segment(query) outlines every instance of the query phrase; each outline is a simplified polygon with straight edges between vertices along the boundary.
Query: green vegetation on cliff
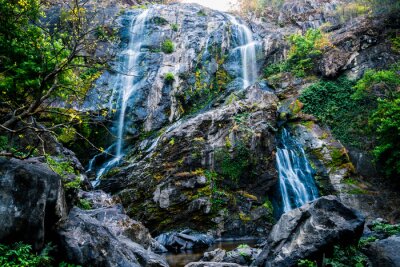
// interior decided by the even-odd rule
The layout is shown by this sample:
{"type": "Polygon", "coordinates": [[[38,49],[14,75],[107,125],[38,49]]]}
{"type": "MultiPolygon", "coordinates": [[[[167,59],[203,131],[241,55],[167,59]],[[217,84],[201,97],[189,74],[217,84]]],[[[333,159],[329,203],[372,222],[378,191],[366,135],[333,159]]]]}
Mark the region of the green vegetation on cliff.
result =
{"type": "Polygon", "coordinates": [[[61,7],[59,17],[49,19],[53,14],[45,14],[47,6],[40,0],[30,0],[12,1],[0,0],[0,55],[1,59],[0,70],[0,128],[1,134],[8,137],[11,143],[16,143],[17,145],[5,147],[0,153],[9,156],[26,157],[32,155],[34,150],[41,145],[40,153],[45,155],[45,141],[50,135],[58,137],[59,141],[68,145],[79,139],[87,140],[89,129],[87,115],[67,108],[53,108],[52,103],[62,101],[66,107],[81,102],[94,81],[100,76],[103,65],[102,59],[92,57],[91,53],[95,53],[98,42],[112,42],[115,38],[115,30],[94,25],[96,11],[92,11],[90,21],[84,4],[75,2],[68,6],[61,7]],[[12,151],[21,141],[16,137],[22,135],[33,140],[28,146],[18,147],[18,151],[12,151]]]}
{"type": "Polygon", "coordinates": [[[36,253],[32,250],[32,246],[21,242],[18,242],[11,245],[6,245],[0,244],[0,265],[4,267],[20,267],[24,266],[35,267],[46,267],[50,266],[69,267],[80,267],[77,265],[62,262],[58,264],[54,264],[54,259],[49,254],[56,248],[50,243],[45,246],[41,252],[36,253]]]}
{"type": "Polygon", "coordinates": [[[292,72],[295,76],[302,77],[307,76],[305,75],[310,74],[315,66],[316,61],[320,58],[324,49],[331,46],[330,42],[326,36],[318,29],[309,29],[304,35],[300,34],[294,34],[289,36],[288,39],[290,46],[290,50],[286,60],[282,62],[270,65],[265,70],[265,75],[268,77],[281,72],[292,72]]]}
{"type": "Polygon", "coordinates": [[[314,115],[324,123],[330,126],[335,136],[347,145],[373,152],[377,162],[382,165],[384,174],[390,177],[394,177],[400,174],[400,145],[398,141],[400,137],[400,94],[398,89],[400,85],[399,65],[397,65],[387,70],[368,70],[361,79],[356,82],[349,81],[345,78],[340,78],[334,81],[328,81],[322,80],[312,85],[302,92],[299,100],[304,104],[303,111],[314,115]]]}

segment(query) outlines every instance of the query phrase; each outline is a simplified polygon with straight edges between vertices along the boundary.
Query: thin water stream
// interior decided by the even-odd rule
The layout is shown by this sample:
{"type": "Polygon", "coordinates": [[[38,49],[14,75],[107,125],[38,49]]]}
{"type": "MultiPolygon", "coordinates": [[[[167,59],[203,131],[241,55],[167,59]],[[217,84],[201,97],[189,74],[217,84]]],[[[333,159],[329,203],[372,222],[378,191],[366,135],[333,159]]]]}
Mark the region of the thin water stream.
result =
{"type": "MultiPolygon", "coordinates": [[[[135,17],[132,16],[129,32],[129,42],[127,47],[119,56],[119,72],[113,87],[109,105],[111,111],[115,107],[117,114],[115,122],[116,133],[116,142],[104,151],[109,155],[114,155],[104,162],[101,167],[96,170],[96,179],[91,183],[95,187],[99,184],[101,176],[109,170],[119,164],[124,155],[124,141],[126,112],[128,103],[131,98],[139,88],[144,77],[141,76],[141,66],[140,66],[142,51],[141,53],[142,42],[144,39],[146,20],[148,16],[149,10],[145,10],[139,15],[135,17]],[[112,103],[115,99],[115,104],[112,103]]],[[[88,170],[92,170],[98,156],[97,154],[89,163],[88,170]]]]}
{"type": "Polygon", "coordinates": [[[239,45],[233,49],[240,49],[241,67],[242,77],[244,81],[244,89],[251,85],[255,82],[258,76],[256,54],[256,47],[258,43],[254,40],[253,35],[249,27],[240,21],[235,17],[231,15],[227,15],[230,21],[233,26],[233,35],[239,45]]]}
{"type": "MultiPolygon", "coordinates": [[[[143,53],[141,50],[146,33],[146,22],[149,17],[150,8],[137,15],[133,14],[127,14],[131,20],[129,28],[129,41],[126,49],[121,52],[119,56],[119,60],[118,73],[113,84],[111,97],[109,101],[109,110],[116,110],[116,114],[114,122],[114,133],[116,137],[116,141],[102,153],[92,158],[89,163],[88,172],[95,172],[96,179],[91,183],[95,188],[100,182],[101,176],[111,169],[119,164],[125,155],[124,144],[126,117],[126,113],[129,101],[141,87],[146,78],[143,75],[141,63],[143,53]]],[[[231,24],[231,32],[234,43],[231,51],[240,50],[240,63],[241,73],[239,74],[243,80],[243,89],[254,83],[257,78],[256,47],[258,43],[253,39],[253,34],[247,25],[240,20],[229,14],[225,14],[231,24]]],[[[173,130],[176,126],[180,124],[179,121],[170,126],[167,130],[173,130]]],[[[158,138],[150,147],[147,152],[155,147],[158,143],[158,138]]]]}
{"type": "Polygon", "coordinates": [[[300,143],[294,138],[286,128],[282,128],[281,133],[278,139],[278,146],[276,156],[277,167],[279,178],[279,189],[282,202],[281,206],[284,213],[298,207],[319,197],[318,190],[314,178],[314,172],[307,158],[304,150],[300,143]]]}

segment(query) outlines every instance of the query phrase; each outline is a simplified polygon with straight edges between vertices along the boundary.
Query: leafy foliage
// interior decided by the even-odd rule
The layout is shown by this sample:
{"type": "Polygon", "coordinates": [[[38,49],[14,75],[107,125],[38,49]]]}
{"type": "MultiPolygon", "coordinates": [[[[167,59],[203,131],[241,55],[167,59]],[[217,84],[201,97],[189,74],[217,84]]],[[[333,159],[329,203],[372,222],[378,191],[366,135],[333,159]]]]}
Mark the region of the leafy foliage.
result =
{"type": "Polygon", "coordinates": [[[179,25],[175,23],[174,23],[172,24],[171,25],[171,29],[176,32],[179,30],[179,25]]]}
{"type": "Polygon", "coordinates": [[[382,232],[389,236],[394,235],[400,234],[400,224],[395,224],[395,225],[383,223],[377,223],[373,225],[372,230],[376,232],[382,232]]]}
{"type": "Polygon", "coordinates": [[[320,57],[325,46],[329,46],[330,44],[327,38],[323,35],[321,31],[317,29],[309,29],[304,35],[298,34],[294,34],[289,36],[289,40],[291,47],[288,56],[287,62],[289,67],[293,72],[297,76],[304,76],[312,70],[314,66],[315,61],[320,57]]]}
{"type": "Polygon", "coordinates": [[[92,209],[92,206],[89,200],[85,199],[79,199],[78,207],[84,210],[88,210],[92,209]]]}
{"type": "Polygon", "coordinates": [[[357,83],[354,87],[356,91],[353,97],[355,99],[363,99],[369,101],[375,101],[376,103],[377,98],[386,98],[393,99],[395,96],[397,87],[400,86],[400,76],[398,72],[400,69],[400,65],[394,65],[391,69],[378,71],[372,70],[367,70],[361,79],[357,83]]]}
{"type": "Polygon", "coordinates": [[[158,25],[167,25],[168,23],[168,22],[165,18],[157,16],[156,16],[152,18],[152,22],[158,25]]]}
{"type": "Polygon", "coordinates": [[[69,161],[62,158],[54,158],[48,155],[45,156],[46,160],[46,161],[50,168],[56,173],[63,177],[64,177],[69,174],[75,174],[75,170],[74,169],[69,161]]]}
{"type": "Polygon", "coordinates": [[[391,45],[392,50],[397,53],[400,53],[400,35],[396,35],[396,36],[390,39],[391,45]]]}
{"type": "Polygon", "coordinates": [[[383,170],[388,177],[397,177],[400,173],[400,143],[397,141],[400,140],[400,95],[399,91],[400,83],[400,66],[398,63],[387,70],[382,70],[378,71],[372,70],[367,71],[362,78],[357,83],[355,87],[357,91],[353,96],[354,99],[361,99],[366,102],[374,103],[374,110],[370,116],[369,121],[370,128],[376,137],[376,145],[373,150],[376,160],[384,167],[383,170]]]}
{"type": "Polygon", "coordinates": [[[341,78],[335,81],[320,81],[309,87],[303,91],[299,99],[304,104],[303,111],[314,115],[324,123],[330,126],[335,136],[346,144],[352,146],[360,148],[367,151],[372,151],[377,161],[383,166],[382,170],[387,177],[397,177],[400,173],[400,132],[400,95],[399,91],[400,83],[399,65],[397,64],[387,70],[368,70],[360,80],[355,83],[345,79],[341,78]]]}
{"type": "Polygon", "coordinates": [[[368,125],[368,116],[371,114],[370,103],[359,100],[355,100],[351,98],[355,91],[353,88],[354,82],[342,78],[335,81],[326,81],[322,80],[312,85],[304,90],[298,99],[304,104],[303,111],[307,113],[312,114],[324,123],[330,126],[333,133],[336,137],[346,144],[359,148],[370,149],[372,146],[371,134],[368,125]]]}
{"type": "MultiPolygon", "coordinates": [[[[100,69],[104,67],[101,58],[91,56],[96,50],[98,41],[107,42],[115,39],[115,30],[95,25],[96,10],[86,11],[84,2],[74,1],[67,5],[61,7],[60,16],[56,19],[44,19],[43,1],[37,0],[24,0],[16,1],[0,0],[0,56],[1,60],[0,69],[0,101],[2,108],[0,112],[0,122],[2,131],[12,133],[28,127],[38,140],[43,140],[40,135],[45,131],[39,124],[47,126],[51,129],[46,133],[59,135],[59,140],[67,144],[73,143],[76,139],[77,131],[80,126],[72,126],[72,124],[78,124],[83,122],[67,115],[74,115],[67,110],[49,108],[51,102],[60,100],[67,105],[82,100],[95,79],[100,76],[100,69]],[[59,119],[57,124],[50,122],[55,118],[59,119]]],[[[17,157],[17,152],[11,151],[11,146],[7,152],[17,157]]]]}
{"type": "Polygon", "coordinates": [[[297,264],[300,267],[316,267],[317,265],[316,263],[310,260],[306,259],[301,259],[303,260],[299,260],[297,264]]]}
{"type": "Polygon", "coordinates": [[[174,74],[170,72],[168,73],[166,73],[164,77],[164,79],[166,82],[167,83],[172,83],[175,79],[174,74]]]}
{"type": "Polygon", "coordinates": [[[7,150],[8,146],[8,137],[6,136],[0,136],[0,151],[7,150]]]}
{"type": "Polygon", "coordinates": [[[268,77],[281,72],[287,72],[291,71],[295,76],[302,77],[308,74],[313,70],[315,63],[320,57],[323,51],[326,47],[332,46],[329,40],[326,35],[322,33],[319,29],[309,29],[304,35],[300,34],[294,34],[289,36],[288,40],[291,45],[287,60],[283,62],[276,63],[269,66],[264,71],[266,76],[268,77]]]}
{"type": "Polygon", "coordinates": [[[0,265],[6,267],[19,267],[24,266],[35,267],[50,266],[53,260],[49,255],[49,253],[53,248],[51,244],[48,244],[39,254],[33,253],[31,245],[25,244],[21,242],[17,242],[9,246],[0,244],[0,265]]]}
{"type": "Polygon", "coordinates": [[[400,103],[400,96],[391,102],[389,99],[383,100],[379,100],[379,104],[377,109],[373,114],[370,122],[372,127],[375,131],[377,136],[377,145],[373,151],[378,162],[380,162],[383,167],[385,174],[390,177],[398,177],[400,174],[400,103]]]}
{"type": "Polygon", "coordinates": [[[168,39],[166,40],[162,43],[161,49],[164,53],[169,54],[174,52],[175,48],[175,46],[173,42],[171,41],[173,40],[168,39]]]}
{"type": "Polygon", "coordinates": [[[80,267],[82,266],[64,262],[59,263],[58,265],[54,263],[54,259],[49,254],[54,250],[54,246],[50,243],[47,244],[40,253],[35,253],[32,249],[31,245],[20,242],[17,242],[11,245],[6,245],[0,244],[0,265],[3,267],[48,267],[52,266],[65,267],[80,267]]]}
{"type": "Polygon", "coordinates": [[[366,266],[367,261],[367,257],[362,253],[360,251],[357,246],[349,246],[345,247],[335,246],[334,249],[332,257],[324,259],[324,266],[341,267],[353,266],[357,267],[361,267],[366,266]]]}
{"type": "Polygon", "coordinates": [[[244,173],[248,171],[252,163],[251,161],[251,157],[249,149],[241,142],[233,147],[232,152],[229,151],[230,149],[226,147],[221,148],[215,151],[215,160],[217,167],[218,172],[223,176],[232,180],[233,182],[238,183],[239,179],[244,173]]]}

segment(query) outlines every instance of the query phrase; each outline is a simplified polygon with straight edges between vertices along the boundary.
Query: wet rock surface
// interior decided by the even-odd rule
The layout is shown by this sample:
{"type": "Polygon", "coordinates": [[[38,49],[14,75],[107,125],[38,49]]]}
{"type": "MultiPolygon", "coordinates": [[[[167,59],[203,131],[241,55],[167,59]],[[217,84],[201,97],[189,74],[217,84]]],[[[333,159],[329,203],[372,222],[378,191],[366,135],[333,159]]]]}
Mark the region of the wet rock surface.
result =
{"type": "Polygon", "coordinates": [[[161,132],[160,136],[145,140],[140,144],[137,153],[140,157],[132,158],[133,163],[119,168],[116,175],[101,180],[100,187],[119,196],[129,215],[143,221],[146,226],[158,233],[172,228],[187,227],[200,231],[206,231],[217,225],[214,235],[264,235],[270,227],[272,210],[264,205],[267,190],[271,190],[277,179],[274,165],[271,159],[274,147],[276,97],[270,92],[262,89],[261,85],[256,85],[246,91],[237,93],[232,103],[221,104],[210,110],[177,122],[161,132]],[[234,198],[236,202],[233,206],[229,204],[234,198]],[[231,171],[231,164],[236,164],[231,171]],[[262,161],[266,164],[257,164],[262,161]]]}
{"type": "MultiPolygon", "coordinates": [[[[160,247],[156,241],[152,239],[148,231],[142,224],[131,219],[124,214],[121,204],[115,204],[117,205],[101,207],[91,210],[84,210],[74,207],[70,212],[67,218],[60,222],[57,229],[60,249],[64,254],[66,259],[72,262],[83,265],[106,266],[169,266],[161,256],[151,251],[151,248],[158,251],[160,247]]],[[[110,199],[105,195],[103,199],[110,199]]],[[[97,196],[101,193],[97,192],[97,196]]]]}
{"type": "Polygon", "coordinates": [[[231,251],[226,251],[222,249],[218,249],[208,252],[204,253],[204,255],[201,261],[208,262],[234,263],[245,266],[249,266],[253,262],[255,261],[258,256],[261,252],[261,249],[252,248],[246,245],[243,245],[231,251]]]}
{"type": "Polygon", "coordinates": [[[358,240],[363,232],[364,224],[364,218],[360,213],[345,206],[334,196],[326,196],[318,199],[310,203],[282,215],[280,219],[274,227],[268,237],[265,247],[252,266],[292,266],[296,265],[298,260],[317,256],[320,253],[336,244],[350,244],[358,240]]]}
{"type": "Polygon", "coordinates": [[[376,241],[368,245],[363,251],[368,257],[374,267],[382,266],[383,267],[396,267],[400,266],[400,257],[399,253],[400,249],[400,236],[398,235],[396,236],[392,236],[388,238],[381,240],[376,241]]]}
{"type": "Polygon", "coordinates": [[[213,237],[209,235],[194,232],[188,229],[180,232],[172,232],[164,233],[156,237],[155,240],[169,250],[175,252],[183,251],[188,250],[193,250],[197,249],[206,248],[210,246],[215,242],[213,237]]]}
{"type": "Polygon", "coordinates": [[[54,226],[60,218],[66,216],[67,212],[67,208],[64,197],[64,191],[62,186],[61,177],[55,173],[46,165],[38,162],[32,163],[32,162],[13,159],[11,160],[0,158],[0,242],[7,243],[22,241],[32,245],[34,249],[41,249],[51,234],[54,226]]]}
{"type": "MultiPolygon", "coordinates": [[[[233,77],[238,77],[240,72],[240,51],[233,49],[237,44],[238,37],[232,35],[229,31],[230,21],[226,14],[194,4],[172,4],[170,5],[154,5],[149,8],[145,27],[142,38],[140,62],[142,69],[137,78],[138,90],[128,101],[128,113],[130,119],[126,122],[125,129],[132,137],[137,137],[142,130],[147,131],[157,130],[166,124],[182,116],[185,109],[189,109],[197,100],[192,93],[195,88],[201,91],[205,88],[198,87],[213,87],[217,79],[222,78],[226,88],[233,77]],[[174,49],[171,53],[162,51],[162,46],[167,41],[172,41],[174,49]],[[165,81],[165,76],[168,72],[174,75],[174,80],[171,84],[165,81]]],[[[110,85],[115,84],[119,73],[127,70],[116,70],[104,73],[97,83],[96,87],[91,91],[82,108],[89,110],[114,107],[119,94],[110,91],[110,85]],[[100,94],[105,95],[100,99],[96,96],[100,94]]],[[[127,10],[120,18],[121,32],[121,38],[120,49],[125,49],[129,41],[129,25],[143,10],[127,10]]],[[[262,46],[257,47],[258,52],[257,61],[261,67],[263,61],[262,52],[262,46]]]]}
{"type": "Polygon", "coordinates": [[[214,262],[213,262],[193,262],[186,265],[184,266],[187,267],[240,267],[243,266],[238,264],[232,263],[214,262]]]}

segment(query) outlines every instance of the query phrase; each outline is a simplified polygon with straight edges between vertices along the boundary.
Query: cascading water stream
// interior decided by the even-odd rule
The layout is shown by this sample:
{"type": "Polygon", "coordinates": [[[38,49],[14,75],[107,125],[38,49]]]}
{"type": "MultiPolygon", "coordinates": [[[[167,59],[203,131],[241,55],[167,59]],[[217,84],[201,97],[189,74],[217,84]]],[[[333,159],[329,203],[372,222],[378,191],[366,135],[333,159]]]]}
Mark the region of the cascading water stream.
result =
{"type": "Polygon", "coordinates": [[[256,51],[257,41],[253,40],[253,35],[251,31],[248,27],[233,16],[228,14],[228,17],[231,23],[234,27],[234,31],[236,31],[236,40],[239,46],[234,49],[240,49],[241,67],[242,77],[244,81],[244,89],[255,82],[258,76],[257,72],[256,51]]]}
{"type": "Polygon", "coordinates": [[[314,173],[312,168],[306,157],[304,150],[300,144],[292,137],[287,129],[283,128],[280,136],[278,140],[278,146],[276,155],[276,159],[279,178],[279,187],[282,203],[283,212],[287,212],[293,209],[301,206],[306,203],[316,199],[319,195],[313,174],[314,173]]]}
{"type": "MultiPolygon", "coordinates": [[[[89,163],[88,172],[92,171],[96,171],[96,178],[92,185],[97,186],[100,182],[101,176],[111,169],[119,164],[124,156],[124,141],[125,131],[126,113],[130,100],[141,87],[145,78],[141,72],[142,67],[140,66],[142,55],[141,49],[144,38],[146,21],[150,9],[144,11],[140,14],[132,18],[129,30],[129,42],[127,48],[121,52],[119,59],[118,74],[114,81],[113,90],[108,105],[110,110],[117,110],[116,116],[114,122],[114,133],[116,137],[116,141],[102,153],[94,157],[89,163]],[[96,168],[96,164],[105,160],[103,164],[96,168]]],[[[258,42],[253,39],[253,35],[250,29],[242,22],[233,16],[228,14],[227,17],[230,21],[234,46],[231,51],[239,53],[240,59],[241,73],[239,74],[243,80],[243,89],[254,83],[257,78],[256,47],[258,42]]],[[[159,138],[157,138],[147,151],[148,152],[156,146],[157,146],[159,138]]],[[[169,127],[167,131],[173,130],[180,123],[178,122],[169,127]]],[[[208,40],[206,44],[208,47],[208,40]]]]}
{"type": "MultiPolygon", "coordinates": [[[[140,77],[140,60],[142,43],[145,32],[145,25],[149,10],[146,10],[131,21],[129,32],[129,42],[127,48],[121,53],[119,62],[120,62],[119,70],[110,100],[109,105],[110,110],[112,110],[114,106],[112,101],[116,97],[118,97],[116,105],[117,105],[118,111],[115,122],[116,132],[116,142],[109,147],[103,154],[108,155],[112,153],[113,157],[104,163],[96,172],[96,179],[93,183],[93,186],[97,186],[99,183],[102,175],[120,162],[124,155],[123,147],[124,131],[125,117],[129,99],[131,98],[140,86],[143,77],[140,77]]],[[[92,170],[96,160],[99,155],[96,155],[89,163],[88,171],[92,170]]]]}

